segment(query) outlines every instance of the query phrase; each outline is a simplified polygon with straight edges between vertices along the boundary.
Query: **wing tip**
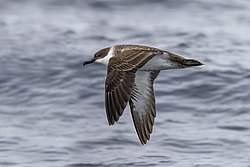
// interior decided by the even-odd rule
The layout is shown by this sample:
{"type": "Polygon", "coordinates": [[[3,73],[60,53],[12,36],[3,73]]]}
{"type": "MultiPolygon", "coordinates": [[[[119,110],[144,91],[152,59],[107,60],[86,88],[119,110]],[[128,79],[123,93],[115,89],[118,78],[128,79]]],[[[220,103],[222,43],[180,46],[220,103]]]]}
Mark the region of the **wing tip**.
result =
{"type": "Polygon", "coordinates": [[[143,141],[139,138],[140,141],[142,146],[146,145],[149,140],[150,139],[145,139],[147,140],[143,141]]]}

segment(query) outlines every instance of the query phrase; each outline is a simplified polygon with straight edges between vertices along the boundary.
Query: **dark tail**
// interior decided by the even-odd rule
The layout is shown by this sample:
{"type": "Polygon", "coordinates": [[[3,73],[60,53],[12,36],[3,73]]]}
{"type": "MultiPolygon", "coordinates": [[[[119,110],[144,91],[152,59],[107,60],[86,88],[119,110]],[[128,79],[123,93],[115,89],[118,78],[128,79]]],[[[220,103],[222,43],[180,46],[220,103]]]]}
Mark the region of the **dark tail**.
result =
{"type": "Polygon", "coordinates": [[[183,59],[183,62],[182,60],[181,65],[183,65],[187,67],[195,66],[199,66],[204,65],[204,64],[196,60],[192,59],[183,59]]]}

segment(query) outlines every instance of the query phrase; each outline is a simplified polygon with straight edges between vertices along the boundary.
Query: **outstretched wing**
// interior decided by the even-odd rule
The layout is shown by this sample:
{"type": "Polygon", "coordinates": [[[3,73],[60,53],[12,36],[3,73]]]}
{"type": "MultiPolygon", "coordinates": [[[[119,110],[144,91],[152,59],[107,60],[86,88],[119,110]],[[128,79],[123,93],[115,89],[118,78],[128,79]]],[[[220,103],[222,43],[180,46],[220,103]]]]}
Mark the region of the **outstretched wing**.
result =
{"type": "Polygon", "coordinates": [[[113,71],[108,74],[106,81],[105,90],[106,88],[105,95],[105,101],[106,113],[109,125],[112,125],[119,120],[119,118],[122,114],[127,104],[127,103],[130,98],[132,90],[135,77],[135,72],[131,71],[126,72],[117,70],[111,70],[113,71]]]}
{"type": "Polygon", "coordinates": [[[139,138],[142,144],[146,144],[149,139],[153,129],[154,119],[156,116],[155,101],[153,85],[155,79],[158,75],[160,71],[137,71],[136,74],[131,98],[129,101],[132,116],[135,128],[139,138]]]}
{"type": "Polygon", "coordinates": [[[150,51],[134,50],[126,50],[119,53],[119,55],[113,57],[109,60],[107,76],[105,84],[105,101],[106,113],[109,125],[111,125],[118,121],[124,110],[128,102],[131,97],[132,91],[134,84],[135,78],[135,74],[139,68],[149,61],[154,55],[155,57],[155,52],[150,51]]]}

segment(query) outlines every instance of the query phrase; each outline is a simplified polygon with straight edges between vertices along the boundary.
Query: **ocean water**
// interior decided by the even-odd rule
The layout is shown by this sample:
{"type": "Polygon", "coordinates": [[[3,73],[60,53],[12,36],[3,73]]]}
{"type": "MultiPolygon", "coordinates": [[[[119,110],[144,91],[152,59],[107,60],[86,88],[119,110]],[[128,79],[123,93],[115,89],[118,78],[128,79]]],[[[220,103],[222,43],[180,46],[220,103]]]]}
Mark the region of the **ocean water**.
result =
{"type": "Polygon", "coordinates": [[[0,0],[0,167],[87,167],[91,166],[122,167],[128,166],[171,167],[250,167],[250,5],[250,0],[225,1],[213,0],[206,1],[196,0],[153,0],[139,1],[97,0],[0,0]],[[202,61],[205,66],[181,70],[172,70],[162,71],[155,83],[157,114],[153,133],[149,142],[144,147],[140,143],[134,129],[129,109],[125,111],[118,123],[110,127],[107,122],[104,107],[104,84],[106,72],[106,66],[95,64],[82,68],[83,61],[89,60],[98,49],[115,44],[140,44],[153,46],[202,61]]]}

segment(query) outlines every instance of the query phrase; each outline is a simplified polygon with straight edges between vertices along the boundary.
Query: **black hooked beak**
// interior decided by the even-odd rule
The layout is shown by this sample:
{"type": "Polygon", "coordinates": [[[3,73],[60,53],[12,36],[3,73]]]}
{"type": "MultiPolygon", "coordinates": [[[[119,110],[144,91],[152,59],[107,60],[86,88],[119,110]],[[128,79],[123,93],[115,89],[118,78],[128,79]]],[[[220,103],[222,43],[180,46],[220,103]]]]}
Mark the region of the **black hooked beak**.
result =
{"type": "Polygon", "coordinates": [[[97,59],[93,58],[89,61],[85,61],[83,64],[83,66],[88,65],[86,64],[90,64],[96,61],[96,60],[97,59]]]}

